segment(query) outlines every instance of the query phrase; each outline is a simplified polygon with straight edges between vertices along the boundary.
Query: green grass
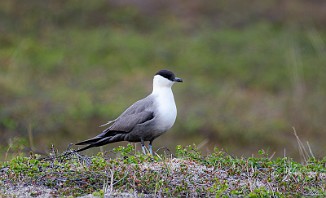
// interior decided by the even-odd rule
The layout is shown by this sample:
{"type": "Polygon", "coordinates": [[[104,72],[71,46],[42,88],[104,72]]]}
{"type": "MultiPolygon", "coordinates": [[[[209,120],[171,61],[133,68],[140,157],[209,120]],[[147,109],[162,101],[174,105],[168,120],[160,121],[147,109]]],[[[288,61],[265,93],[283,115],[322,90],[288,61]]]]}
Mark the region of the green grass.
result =
{"type": "Polygon", "coordinates": [[[275,151],[277,156],[282,156],[285,149],[290,156],[298,154],[291,133],[293,125],[301,136],[310,142],[317,156],[325,156],[326,146],[322,140],[326,138],[325,133],[326,96],[325,45],[326,34],[322,7],[316,2],[293,0],[286,6],[273,1],[254,1],[250,4],[235,2],[209,2],[186,3],[166,2],[162,4],[153,2],[147,5],[127,3],[122,5],[113,1],[50,2],[46,4],[40,0],[24,2],[6,0],[0,2],[0,14],[2,19],[0,23],[0,136],[0,144],[6,147],[14,136],[33,140],[36,151],[44,152],[52,143],[63,149],[70,143],[85,139],[100,132],[97,126],[119,115],[125,108],[151,91],[152,75],[160,69],[165,68],[173,70],[176,74],[184,79],[184,84],[173,87],[178,108],[178,120],[171,131],[157,143],[159,147],[164,145],[173,148],[178,144],[188,145],[194,143],[208,142],[205,149],[212,150],[217,144],[232,153],[249,156],[252,152],[262,148],[275,151]],[[183,7],[189,15],[172,8],[183,7]]]}
{"type": "MultiPolygon", "coordinates": [[[[98,196],[118,192],[176,196],[180,195],[217,196],[277,197],[325,195],[325,129],[326,71],[324,11],[318,2],[290,0],[287,5],[272,1],[232,2],[172,2],[141,4],[121,4],[114,1],[88,1],[46,2],[35,0],[23,2],[6,0],[0,2],[0,94],[0,125],[1,197],[18,189],[33,196],[47,194],[79,196],[91,193],[98,196]],[[111,151],[113,147],[119,147],[114,151],[91,157],[75,154],[65,158],[52,148],[52,159],[40,160],[38,154],[48,153],[49,145],[55,145],[62,151],[70,142],[77,142],[99,133],[99,125],[118,116],[125,108],[151,91],[151,76],[161,68],[171,69],[185,82],[173,88],[178,108],[178,118],[173,128],[153,144],[156,149],[165,146],[175,155],[161,154],[153,158],[139,154],[132,146],[120,147],[111,144],[104,149],[111,151]],[[187,145],[196,143],[200,148],[178,146],[175,150],[175,145],[187,145]],[[294,127],[296,139],[291,135],[294,127]],[[226,151],[217,150],[216,145],[226,151]],[[24,156],[31,151],[31,157],[24,156]],[[298,135],[305,141],[300,142],[298,135]]],[[[89,151],[96,153],[97,149],[89,151]]]]}
{"type": "Polygon", "coordinates": [[[48,158],[42,159],[37,155],[31,154],[30,157],[18,156],[0,164],[1,175],[0,185],[4,187],[0,192],[2,196],[11,196],[21,192],[12,190],[16,186],[33,186],[28,192],[30,196],[43,194],[51,190],[51,195],[70,196],[80,196],[90,194],[97,196],[112,195],[122,193],[141,196],[145,195],[164,196],[172,197],[183,196],[227,197],[232,196],[259,197],[318,196],[325,196],[326,176],[325,158],[318,160],[314,158],[308,159],[304,165],[296,162],[287,157],[273,159],[264,150],[260,150],[256,157],[242,158],[234,157],[216,148],[210,155],[202,155],[194,145],[185,147],[177,146],[176,151],[173,155],[166,151],[153,156],[141,154],[135,151],[131,144],[126,147],[119,147],[108,153],[99,153],[95,156],[90,157],[78,154],[63,155],[70,152],[69,150],[64,153],[58,153],[54,148],[48,158]]]}
{"type": "MultiPolygon", "coordinates": [[[[209,146],[211,150],[217,142],[223,147],[233,142],[229,149],[236,153],[246,145],[250,151],[267,146],[281,156],[285,147],[289,152],[296,153],[294,149],[287,146],[291,136],[292,126],[296,127],[302,137],[308,138],[317,151],[324,150],[325,145],[319,141],[323,136],[325,107],[324,103],[325,93],[325,67],[324,44],[316,41],[325,39],[325,34],[314,29],[278,28],[267,23],[260,23],[239,30],[234,28],[212,29],[206,27],[187,35],[177,24],[166,29],[156,29],[149,32],[142,32],[127,28],[114,28],[110,29],[98,27],[87,29],[76,27],[57,29],[50,28],[33,35],[7,34],[1,42],[6,43],[0,50],[0,62],[2,66],[0,72],[0,89],[2,90],[0,119],[1,133],[6,137],[13,136],[27,137],[26,129],[32,125],[33,137],[42,149],[53,143],[62,148],[71,142],[88,137],[89,132],[98,133],[97,126],[117,116],[130,104],[151,91],[151,75],[161,68],[168,68],[184,79],[185,83],[174,88],[178,110],[178,119],[172,133],[167,139],[183,137],[187,133],[187,144],[195,139],[202,141],[208,137],[211,141],[209,146]],[[129,97],[124,97],[127,92],[129,97]],[[62,142],[62,136],[66,137],[62,142]]],[[[173,146],[168,141],[161,145],[173,146]]],[[[5,146],[9,138],[1,141],[5,146]]],[[[323,152],[317,152],[321,157],[323,152]]]]}

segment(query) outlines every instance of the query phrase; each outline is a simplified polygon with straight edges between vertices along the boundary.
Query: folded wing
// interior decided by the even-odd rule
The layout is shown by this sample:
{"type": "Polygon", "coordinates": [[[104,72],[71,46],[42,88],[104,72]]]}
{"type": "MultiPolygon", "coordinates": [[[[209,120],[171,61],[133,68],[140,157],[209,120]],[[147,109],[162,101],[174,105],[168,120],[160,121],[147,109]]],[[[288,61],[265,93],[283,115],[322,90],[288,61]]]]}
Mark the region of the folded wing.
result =
{"type": "Polygon", "coordinates": [[[118,117],[117,119],[112,121],[110,126],[104,130],[98,135],[90,139],[77,143],[75,145],[89,145],[76,151],[78,152],[93,147],[101,146],[110,143],[114,142],[123,141],[126,135],[133,130],[133,128],[140,124],[142,124],[153,119],[155,114],[153,113],[151,100],[148,100],[148,97],[137,102],[131,106],[118,117]]]}

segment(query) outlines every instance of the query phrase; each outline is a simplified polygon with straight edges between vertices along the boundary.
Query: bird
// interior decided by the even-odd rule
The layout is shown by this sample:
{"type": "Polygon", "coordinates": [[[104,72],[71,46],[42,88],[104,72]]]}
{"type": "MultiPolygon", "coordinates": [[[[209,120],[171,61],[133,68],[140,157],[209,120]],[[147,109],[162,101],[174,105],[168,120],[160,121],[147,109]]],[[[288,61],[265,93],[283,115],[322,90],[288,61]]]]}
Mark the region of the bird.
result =
{"type": "Polygon", "coordinates": [[[153,80],[153,88],[151,94],[144,98],[136,102],[129,107],[119,116],[115,119],[110,121],[100,126],[107,126],[107,128],[98,135],[92,138],[75,144],[76,145],[87,145],[75,151],[78,152],[94,147],[99,147],[111,143],[123,141],[134,142],[141,142],[142,152],[146,155],[145,145],[144,141],[149,141],[149,153],[153,156],[152,146],[153,140],[169,130],[174,125],[177,114],[177,110],[172,89],[173,84],[177,82],[184,82],[181,78],[175,76],[174,72],[164,69],[162,69],[155,74],[153,80]]]}

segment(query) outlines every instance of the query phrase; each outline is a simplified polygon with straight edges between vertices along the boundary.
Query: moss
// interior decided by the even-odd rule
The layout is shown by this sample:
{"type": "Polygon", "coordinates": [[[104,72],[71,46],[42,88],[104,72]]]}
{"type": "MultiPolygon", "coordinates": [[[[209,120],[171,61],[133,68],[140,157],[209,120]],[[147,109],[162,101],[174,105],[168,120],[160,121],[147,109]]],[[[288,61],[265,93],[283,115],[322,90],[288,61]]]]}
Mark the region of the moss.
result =
{"type": "MultiPolygon", "coordinates": [[[[27,186],[44,187],[51,190],[53,195],[78,196],[90,194],[101,197],[108,194],[121,193],[136,193],[140,195],[187,196],[216,196],[220,197],[233,196],[260,197],[267,197],[306,196],[311,195],[326,196],[324,192],[326,177],[325,159],[311,159],[308,164],[304,165],[287,158],[279,158],[273,159],[262,150],[258,152],[258,157],[242,158],[235,158],[216,148],[210,155],[202,155],[194,145],[185,147],[177,146],[174,157],[156,154],[155,156],[146,155],[136,152],[132,145],[125,147],[119,147],[110,153],[98,153],[98,155],[89,157],[68,151],[62,154],[56,153],[51,154],[49,158],[45,159],[33,154],[29,157],[18,156],[9,161],[1,162],[1,178],[0,183],[8,189],[23,184],[27,186]]],[[[15,192],[2,191],[6,196],[15,192]]],[[[43,193],[35,190],[32,194],[38,195],[43,193]]]]}

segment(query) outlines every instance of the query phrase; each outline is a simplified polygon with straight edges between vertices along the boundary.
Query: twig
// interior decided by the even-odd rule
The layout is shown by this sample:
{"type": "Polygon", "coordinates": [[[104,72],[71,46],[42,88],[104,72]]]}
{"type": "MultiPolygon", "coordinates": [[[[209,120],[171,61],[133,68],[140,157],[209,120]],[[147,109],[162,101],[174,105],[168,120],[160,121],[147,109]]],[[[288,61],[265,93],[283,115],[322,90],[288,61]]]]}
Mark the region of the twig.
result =
{"type": "Polygon", "coordinates": [[[305,164],[306,163],[307,163],[309,158],[310,158],[309,154],[308,153],[305,148],[305,147],[298,136],[296,132],[296,131],[295,127],[291,127],[293,128],[293,132],[296,138],[299,148],[299,152],[301,157],[303,158],[305,164]]]}
{"type": "Polygon", "coordinates": [[[309,142],[307,140],[307,144],[311,157],[314,158],[315,158],[315,157],[310,146],[309,142]]]}
{"type": "Polygon", "coordinates": [[[110,193],[114,192],[113,191],[113,187],[114,177],[114,170],[112,169],[110,169],[111,174],[111,178],[110,189],[110,193]]]}

